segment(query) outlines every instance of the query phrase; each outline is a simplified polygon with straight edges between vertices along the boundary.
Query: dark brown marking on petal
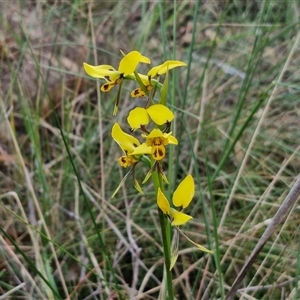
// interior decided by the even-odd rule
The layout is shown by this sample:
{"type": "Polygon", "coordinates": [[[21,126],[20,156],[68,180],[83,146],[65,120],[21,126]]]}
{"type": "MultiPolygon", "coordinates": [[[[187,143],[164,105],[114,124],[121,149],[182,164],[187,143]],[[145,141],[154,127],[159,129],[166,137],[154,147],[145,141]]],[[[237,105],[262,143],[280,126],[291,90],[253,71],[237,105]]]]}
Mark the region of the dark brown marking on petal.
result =
{"type": "Polygon", "coordinates": [[[162,159],[164,157],[164,153],[163,149],[162,149],[159,147],[155,147],[153,151],[153,157],[158,160],[162,159]]]}
{"type": "Polygon", "coordinates": [[[158,152],[160,157],[163,157],[164,155],[164,151],[160,148],[159,147],[158,152]]]}
{"type": "Polygon", "coordinates": [[[161,139],[159,138],[155,138],[153,142],[153,145],[156,146],[161,146],[163,144],[161,139]]]}
{"type": "Polygon", "coordinates": [[[110,85],[107,83],[105,84],[103,84],[102,87],[106,92],[108,90],[110,85]]]}

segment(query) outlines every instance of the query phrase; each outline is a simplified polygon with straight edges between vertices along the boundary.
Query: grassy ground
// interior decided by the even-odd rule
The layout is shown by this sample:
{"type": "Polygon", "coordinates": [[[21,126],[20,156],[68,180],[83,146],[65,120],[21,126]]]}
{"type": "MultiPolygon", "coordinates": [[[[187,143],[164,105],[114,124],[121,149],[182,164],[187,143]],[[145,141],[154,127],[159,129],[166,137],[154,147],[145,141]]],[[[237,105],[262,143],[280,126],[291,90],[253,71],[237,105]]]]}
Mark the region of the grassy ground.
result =
{"type": "MultiPolygon", "coordinates": [[[[215,255],[204,254],[192,247],[184,239],[180,241],[180,254],[173,273],[176,299],[223,299],[244,263],[295,181],[300,168],[299,143],[300,139],[299,62],[299,21],[300,9],[298,1],[135,1],[107,1],[89,2],[74,0],[70,1],[0,1],[0,8],[0,184],[0,299],[126,299],[160,299],[163,262],[156,204],[152,185],[144,188],[145,195],[137,194],[129,178],[115,198],[110,198],[125,173],[116,163],[121,151],[110,136],[112,123],[117,121],[126,126],[125,115],[138,104],[124,92],[117,117],[112,116],[115,92],[100,95],[96,82],[84,73],[81,63],[117,65],[121,49],[126,52],[136,49],[152,59],[153,66],[173,57],[186,62],[189,67],[173,72],[170,81],[170,97],[174,102],[173,109],[177,117],[174,131],[181,144],[174,151],[173,180],[170,184],[171,191],[188,171],[195,177],[197,190],[190,213],[195,219],[182,229],[197,242],[213,250],[215,255]]],[[[236,299],[299,299],[299,207],[296,205],[268,241],[243,281],[236,299]]],[[[146,171],[140,168],[136,177],[141,181],[146,171]]]]}

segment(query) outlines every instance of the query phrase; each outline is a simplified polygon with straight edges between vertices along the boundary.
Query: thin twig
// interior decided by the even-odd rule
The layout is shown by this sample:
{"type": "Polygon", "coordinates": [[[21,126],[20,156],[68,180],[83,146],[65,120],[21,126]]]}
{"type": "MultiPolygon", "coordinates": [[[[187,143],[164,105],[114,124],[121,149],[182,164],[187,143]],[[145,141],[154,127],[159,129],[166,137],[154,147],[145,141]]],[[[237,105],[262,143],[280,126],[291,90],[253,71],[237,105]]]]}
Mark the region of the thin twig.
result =
{"type": "Polygon", "coordinates": [[[248,272],[252,265],[267,241],[277,228],[285,219],[288,214],[296,202],[300,195],[300,175],[289,193],[281,205],[273,218],[271,222],[261,237],[256,246],[250,255],[247,261],[238,275],[236,279],[228,293],[225,299],[228,300],[232,299],[236,293],[241,283],[245,276],[248,272]]]}

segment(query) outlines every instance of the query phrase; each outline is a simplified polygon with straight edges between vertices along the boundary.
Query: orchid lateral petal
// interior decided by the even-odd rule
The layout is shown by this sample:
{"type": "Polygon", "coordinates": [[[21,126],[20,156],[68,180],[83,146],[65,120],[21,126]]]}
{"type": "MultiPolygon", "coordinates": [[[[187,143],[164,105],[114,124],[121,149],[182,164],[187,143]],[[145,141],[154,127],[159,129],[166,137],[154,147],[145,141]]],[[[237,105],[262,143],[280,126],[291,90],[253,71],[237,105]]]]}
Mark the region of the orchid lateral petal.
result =
{"type": "Polygon", "coordinates": [[[127,118],[127,120],[131,128],[135,130],[135,129],[139,129],[141,126],[142,125],[147,125],[149,122],[149,117],[147,112],[146,109],[139,107],[134,108],[136,109],[131,110],[127,118]]]}
{"type": "Polygon", "coordinates": [[[133,155],[137,155],[150,154],[152,153],[152,147],[147,145],[148,144],[144,143],[135,148],[133,152],[129,154],[133,155]]]}
{"type": "Polygon", "coordinates": [[[123,131],[118,123],[115,123],[112,128],[112,136],[116,143],[118,143],[122,150],[127,154],[131,154],[140,144],[140,142],[134,137],[128,134],[123,131]]]}
{"type": "Polygon", "coordinates": [[[169,215],[170,211],[170,206],[169,202],[160,188],[158,188],[157,199],[157,204],[159,208],[160,208],[163,213],[169,215]]]}
{"type": "Polygon", "coordinates": [[[182,225],[186,223],[191,219],[192,219],[192,216],[186,214],[178,211],[172,208],[170,210],[169,216],[170,215],[172,221],[171,224],[173,226],[177,226],[182,225]]]}
{"type": "Polygon", "coordinates": [[[156,104],[151,106],[146,109],[150,117],[153,121],[154,123],[158,125],[162,125],[168,122],[170,122],[174,119],[174,115],[170,109],[164,105],[160,104],[156,104]]]}
{"type": "Polygon", "coordinates": [[[142,56],[140,52],[136,51],[131,51],[122,58],[119,64],[118,72],[119,70],[119,72],[124,74],[124,77],[134,72],[136,68],[140,61],[141,57],[142,56]]]}
{"type": "Polygon", "coordinates": [[[84,68],[86,73],[90,76],[96,78],[100,78],[104,79],[109,82],[113,82],[116,80],[120,77],[120,72],[116,71],[113,67],[109,65],[105,65],[93,66],[86,63],[83,63],[84,68]]]}
{"type": "Polygon", "coordinates": [[[167,139],[168,137],[168,144],[172,144],[177,145],[178,144],[178,140],[173,136],[172,135],[168,135],[167,139]]]}
{"type": "Polygon", "coordinates": [[[178,207],[185,208],[189,205],[193,197],[195,192],[195,188],[194,181],[193,177],[189,174],[184,179],[178,186],[173,195],[173,202],[174,206],[178,207]]]}

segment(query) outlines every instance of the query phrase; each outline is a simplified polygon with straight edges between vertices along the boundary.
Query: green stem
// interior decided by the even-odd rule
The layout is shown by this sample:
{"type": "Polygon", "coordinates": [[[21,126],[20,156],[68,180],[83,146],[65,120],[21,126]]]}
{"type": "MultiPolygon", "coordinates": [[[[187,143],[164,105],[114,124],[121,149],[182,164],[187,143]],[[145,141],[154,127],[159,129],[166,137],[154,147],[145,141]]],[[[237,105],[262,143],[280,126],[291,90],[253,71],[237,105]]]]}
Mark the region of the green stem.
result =
{"type": "MultiPolygon", "coordinates": [[[[162,211],[158,208],[158,211],[161,229],[162,235],[163,248],[165,263],[166,281],[168,294],[168,298],[169,300],[173,300],[174,298],[172,280],[172,274],[170,270],[171,260],[170,246],[171,242],[171,232],[170,223],[169,223],[166,215],[164,215],[162,211]]],[[[158,188],[160,188],[163,192],[162,178],[157,169],[153,172],[152,177],[152,179],[154,184],[156,197],[157,197],[158,192],[158,188]]]]}

